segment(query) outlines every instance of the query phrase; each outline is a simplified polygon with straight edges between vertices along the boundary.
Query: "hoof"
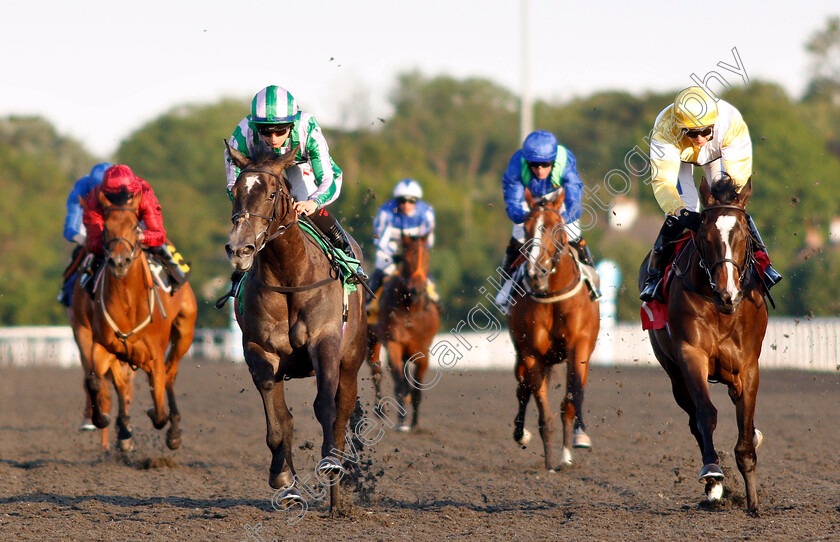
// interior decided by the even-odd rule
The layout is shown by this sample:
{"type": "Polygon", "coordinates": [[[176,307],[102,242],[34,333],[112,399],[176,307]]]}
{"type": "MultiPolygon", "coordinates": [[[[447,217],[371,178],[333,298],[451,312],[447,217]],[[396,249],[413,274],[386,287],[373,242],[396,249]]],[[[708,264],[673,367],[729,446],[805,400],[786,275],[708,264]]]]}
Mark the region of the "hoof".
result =
{"type": "Polygon", "coordinates": [[[181,447],[182,441],[180,434],[176,436],[167,435],[166,443],[168,448],[171,450],[175,450],[181,447]]]}
{"type": "Polygon", "coordinates": [[[340,476],[345,470],[338,459],[332,456],[328,456],[321,459],[317,467],[319,475],[324,476],[328,476],[335,473],[340,476]]]}
{"type": "Polygon", "coordinates": [[[568,448],[564,447],[562,452],[561,459],[561,465],[564,466],[568,466],[572,465],[572,456],[570,451],[568,448]]]}
{"type": "Polygon", "coordinates": [[[532,434],[528,430],[523,428],[522,432],[522,436],[518,439],[516,439],[516,435],[514,433],[514,438],[523,450],[526,448],[532,437],[532,434]]]}
{"type": "Polygon", "coordinates": [[[271,502],[273,508],[278,511],[284,511],[289,509],[302,503],[305,506],[306,501],[295,487],[291,487],[281,492],[278,491],[279,495],[273,496],[271,502]]]}
{"type": "Polygon", "coordinates": [[[132,438],[117,440],[117,445],[118,449],[122,452],[129,452],[134,451],[134,442],[132,438]]]}
{"type": "Polygon", "coordinates": [[[724,474],[722,470],[718,464],[708,464],[703,467],[699,476],[698,481],[702,483],[707,483],[724,479],[724,474]]]}
{"type": "Polygon", "coordinates": [[[153,425],[155,429],[161,429],[167,425],[168,421],[168,417],[165,415],[161,417],[161,420],[156,420],[155,415],[155,408],[151,408],[147,410],[147,414],[151,420],[153,425]]]}
{"type": "Polygon", "coordinates": [[[757,429],[754,429],[754,435],[753,440],[754,448],[757,450],[763,441],[763,436],[762,432],[757,429]]]}
{"type": "Polygon", "coordinates": [[[706,483],[705,492],[706,499],[710,502],[716,502],[720,501],[723,495],[723,484],[719,481],[715,479],[706,483]]]}
{"type": "Polygon", "coordinates": [[[90,418],[85,418],[79,426],[77,431],[92,431],[96,430],[96,427],[92,422],[90,418]]]}
{"type": "Polygon", "coordinates": [[[407,424],[403,423],[404,424],[400,424],[397,428],[397,431],[402,432],[409,432],[411,431],[411,427],[407,424]]]}
{"type": "Polygon", "coordinates": [[[575,429],[573,439],[573,448],[583,448],[587,449],[591,448],[591,440],[582,429],[575,429]]]}
{"type": "Polygon", "coordinates": [[[288,487],[293,485],[294,479],[291,470],[287,470],[279,473],[271,472],[270,470],[268,484],[274,489],[279,489],[288,487]]]}
{"type": "Polygon", "coordinates": [[[97,417],[95,415],[92,420],[92,421],[96,428],[103,429],[110,425],[110,416],[107,414],[103,414],[97,417]]]}

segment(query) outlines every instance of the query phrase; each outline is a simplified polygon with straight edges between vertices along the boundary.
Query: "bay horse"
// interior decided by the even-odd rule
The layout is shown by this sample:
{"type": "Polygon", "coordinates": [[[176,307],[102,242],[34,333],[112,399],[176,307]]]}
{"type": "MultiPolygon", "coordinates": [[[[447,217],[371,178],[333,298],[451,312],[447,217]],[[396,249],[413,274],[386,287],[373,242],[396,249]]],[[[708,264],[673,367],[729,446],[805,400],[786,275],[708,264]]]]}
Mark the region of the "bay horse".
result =
{"type": "MultiPolygon", "coordinates": [[[[234,269],[248,273],[235,302],[235,314],[243,335],[244,356],[254,383],[263,400],[267,430],[267,444],[272,454],[268,482],[273,489],[284,489],[277,500],[283,508],[305,503],[293,462],[293,417],[285,402],[284,380],[315,376],[317,389],[313,410],[322,428],[321,458],[317,467],[318,479],[330,481],[330,510],[340,505],[339,481],[345,470],[338,457],[344,457],[346,427],[356,404],[358,371],[366,356],[366,328],[363,290],[359,289],[348,294],[325,252],[301,227],[283,170],[293,164],[297,147],[279,156],[272,153],[259,154],[251,158],[228,146],[231,159],[241,171],[231,191],[233,200],[232,229],[225,249],[234,269]]],[[[362,255],[358,244],[351,239],[355,254],[362,255]]]]}
{"type": "Polygon", "coordinates": [[[102,447],[108,449],[107,429],[110,423],[111,398],[107,379],[112,381],[119,400],[117,445],[122,452],[133,449],[129,410],[133,397],[133,370],[142,369],[148,376],[154,406],[147,412],[156,430],[170,424],[166,437],[166,445],[173,450],[181,446],[180,415],[175,398],[174,385],[180,361],[192,343],[197,312],[196,298],[188,282],[172,294],[161,289],[152,276],[147,258],[139,238],[139,195],[119,205],[110,202],[102,193],[99,200],[104,220],[103,241],[106,263],[100,273],[94,299],[83,289],[78,278],[74,286],[71,309],[71,323],[85,373],[85,386],[91,402],[92,423],[102,430],[102,447]],[[165,406],[168,399],[169,413],[165,406]]]}
{"type": "Polygon", "coordinates": [[[424,379],[429,364],[428,355],[430,346],[439,326],[440,318],[438,307],[429,297],[427,289],[430,255],[428,248],[428,235],[420,236],[401,235],[401,252],[399,256],[400,264],[397,273],[385,281],[379,303],[379,318],[376,327],[376,337],[378,343],[371,348],[371,365],[376,368],[379,364],[380,345],[384,346],[388,354],[389,365],[394,384],[397,403],[406,406],[411,402],[413,412],[410,426],[405,420],[407,409],[399,411],[398,431],[407,432],[417,427],[424,379]],[[415,365],[413,372],[409,364],[415,365]]]}
{"type": "MultiPolygon", "coordinates": [[[[738,193],[733,182],[726,178],[710,188],[704,177],[699,191],[704,206],[701,226],[674,261],[675,276],[667,286],[668,327],[649,331],[650,340],[656,357],[670,378],[676,403],[689,415],[689,427],[700,448],[703,464],[699,477],[709,501],[718,501],[722,497],[724,476],[713,440],[713,433],[717,424],[717,411],[710,398],[709,381],[726,384],[736,411],[738,438],[734,451],[737,465],[745,483],[748,513],[758,515],[756,473],[756,449],[763,439],[761,432],[754,427],[754,414],[759,381],[758,361],[767,324],[768,313],[754,262],[755,243],[749,232],[745,207],[751,194],[751,180],[738,193]]],[[[640,285],[644,283],[647,266],[646,260],[640,270],[640,285]]]]}
{"type": "Polygon", "coordinates": [[[531,438],[524,426],[527,406],[533,394],[539,413],[539,431],[543,441],[545,468],[553,472],[552,447],[554,417],[549,403],[548,392],[551,371],[555,365],[567,362],[566,392],[561,404],[563,427],[562,465],[570,465],[572,461],[571,448],[591,448],[591,441],[586,433],[583,418],[584,387],[586,383],[590,358],[594,349],[600,326],[598,302],[591,299],[578,263],[570,251],[569,241],[561,211],[565,192],[561,188],[538,199],[534,199],[527,188],[525,195],[530,211],[524,222],[527,240],[520,251],[525,257],[526,288],[513,288],[508,324],[516,356],[515,373],[518,384],[517,393],[519,408],[514,423],[514,440],[524,447],[531,438]]]}

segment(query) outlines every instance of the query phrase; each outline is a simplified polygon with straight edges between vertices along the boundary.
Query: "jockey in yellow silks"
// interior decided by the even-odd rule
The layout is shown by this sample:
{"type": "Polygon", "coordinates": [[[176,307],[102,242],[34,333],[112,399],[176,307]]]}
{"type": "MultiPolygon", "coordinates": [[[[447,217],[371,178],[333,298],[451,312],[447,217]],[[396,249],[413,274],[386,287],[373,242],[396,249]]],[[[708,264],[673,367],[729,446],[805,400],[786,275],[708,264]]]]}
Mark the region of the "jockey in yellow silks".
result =
{"type": "MultiPolygon", "coordinates": [[[[661,111],[655,120],[650,147],[652,186],[655,198],[666,215],[666,219],[654,244],[649,261],[648,278],[640,296],[643,301],[651,301],[658,296],[656,286],[662,276],[668,258],[664,257],[665,248],[687,228],[695,230],[700,226],[700,203],[693,176],[693,166],[703,166],[707,182],[712,186],[726,174],[734,181],[739,190],[746,185],[752,174],[752,146],[748,128],[738,110],[726,101],[711,97],[702,87],[694,86],[683,90],[676,97],[674,102],[661,111]]],[[[768,287],[777,284],[783,277],[770,266],[766,267],[764,279],[768,287]]],[[[751,234],[762,246],[761,238],[751,217],[746,215],[751,234]]]]}

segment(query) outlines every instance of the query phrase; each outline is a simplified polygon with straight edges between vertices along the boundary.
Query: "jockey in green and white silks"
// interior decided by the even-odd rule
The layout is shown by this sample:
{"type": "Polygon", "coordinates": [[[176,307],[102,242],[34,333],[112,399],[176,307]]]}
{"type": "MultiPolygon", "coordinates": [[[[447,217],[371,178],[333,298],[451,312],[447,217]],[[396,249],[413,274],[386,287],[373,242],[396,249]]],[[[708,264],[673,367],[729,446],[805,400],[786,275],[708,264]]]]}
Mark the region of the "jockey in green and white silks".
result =
{"type": "MultiPolygon", "coordinates": [[[[325,207],[337,199],[341,191],[342,172],[329,154],[329,147],[318,123],[310,113],[300,111],[292,94],[282,87],[272,85],[261,90],[253,98],[250,113],[234,129],[229,145],[250,158],[265,152],[283,153],[299,145],[295,158],[299,163],[284,170],[296,212],[309,218],[329,240],[333,246],[344,252],[349,258],[362,260],[362,254],[354,254],[348,235],[325,207]]],[[[225,155],[228,194],[231,198],[231,191],[240,173],[240,169],[235,165],[226,148],[225,155]]],[[[229,297],[235,296],[244,273],[236,272],[231,277],[232,285],[230,290],[216,302],[216,307],[221,308],[229,297]]],[[[368,279],[360,264],[346,281],[356,283],[368,279]]]]}
{"type": "MultiPolygon", "coordinates": [[[[252,101],[251,114],[242,119],[232,134],[230,145],[247,156],[254,156],[261,151],[271,151],[280,154],[299,144],[299,149],[295,158],[301,164],[287,170],[293,196],[297,201],[314,200],[320,207],[324,207],[336,200],[340,193],[342,181],[342,172],[329,154],[329,147],[318,122],[311,113],[300,111],[293,96],[283,88],[276,86],[269,86],[259,92],[252,101]],[[259,127],[291,124],[291,131],[288,138],[280,147],[272,148],[259,133],[259,127]]],[[[225,150],[228,193],[232,189],[240,170],[233,163],[225,150]]]]}

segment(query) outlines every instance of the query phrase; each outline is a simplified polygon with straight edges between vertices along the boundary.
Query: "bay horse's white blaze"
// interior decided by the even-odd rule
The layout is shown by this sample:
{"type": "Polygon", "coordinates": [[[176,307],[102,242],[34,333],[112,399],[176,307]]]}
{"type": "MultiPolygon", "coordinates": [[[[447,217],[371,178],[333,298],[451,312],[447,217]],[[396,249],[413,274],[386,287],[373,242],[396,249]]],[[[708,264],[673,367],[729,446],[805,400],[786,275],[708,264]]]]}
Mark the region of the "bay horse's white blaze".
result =
{"type": "MultiPolygon", "coordinates": [[[[724,258],[729,259],[733,259],[733,254],[732,247],[730,242],[731,232],[736,223],[736,217],[732,216],[720,216],[716,221],[716,225],[719,231],[726,250],[724,258]]],[[[735,276],[736,266],[731,262],[728,261],[723,264],[726,268],[727,276],[726,290],[730,294],[732,299],[736,299],[739,289],[738,285],[735,282],[735,276]]]]}
{"type": "Polygon", "coordinates": [[[259,185],[261,181],[258,176],[254,175],[250,175],[245,177],[244,182],[245,180],[245,187],[247,192],[250,192],[255,186],[259,185]]]}

